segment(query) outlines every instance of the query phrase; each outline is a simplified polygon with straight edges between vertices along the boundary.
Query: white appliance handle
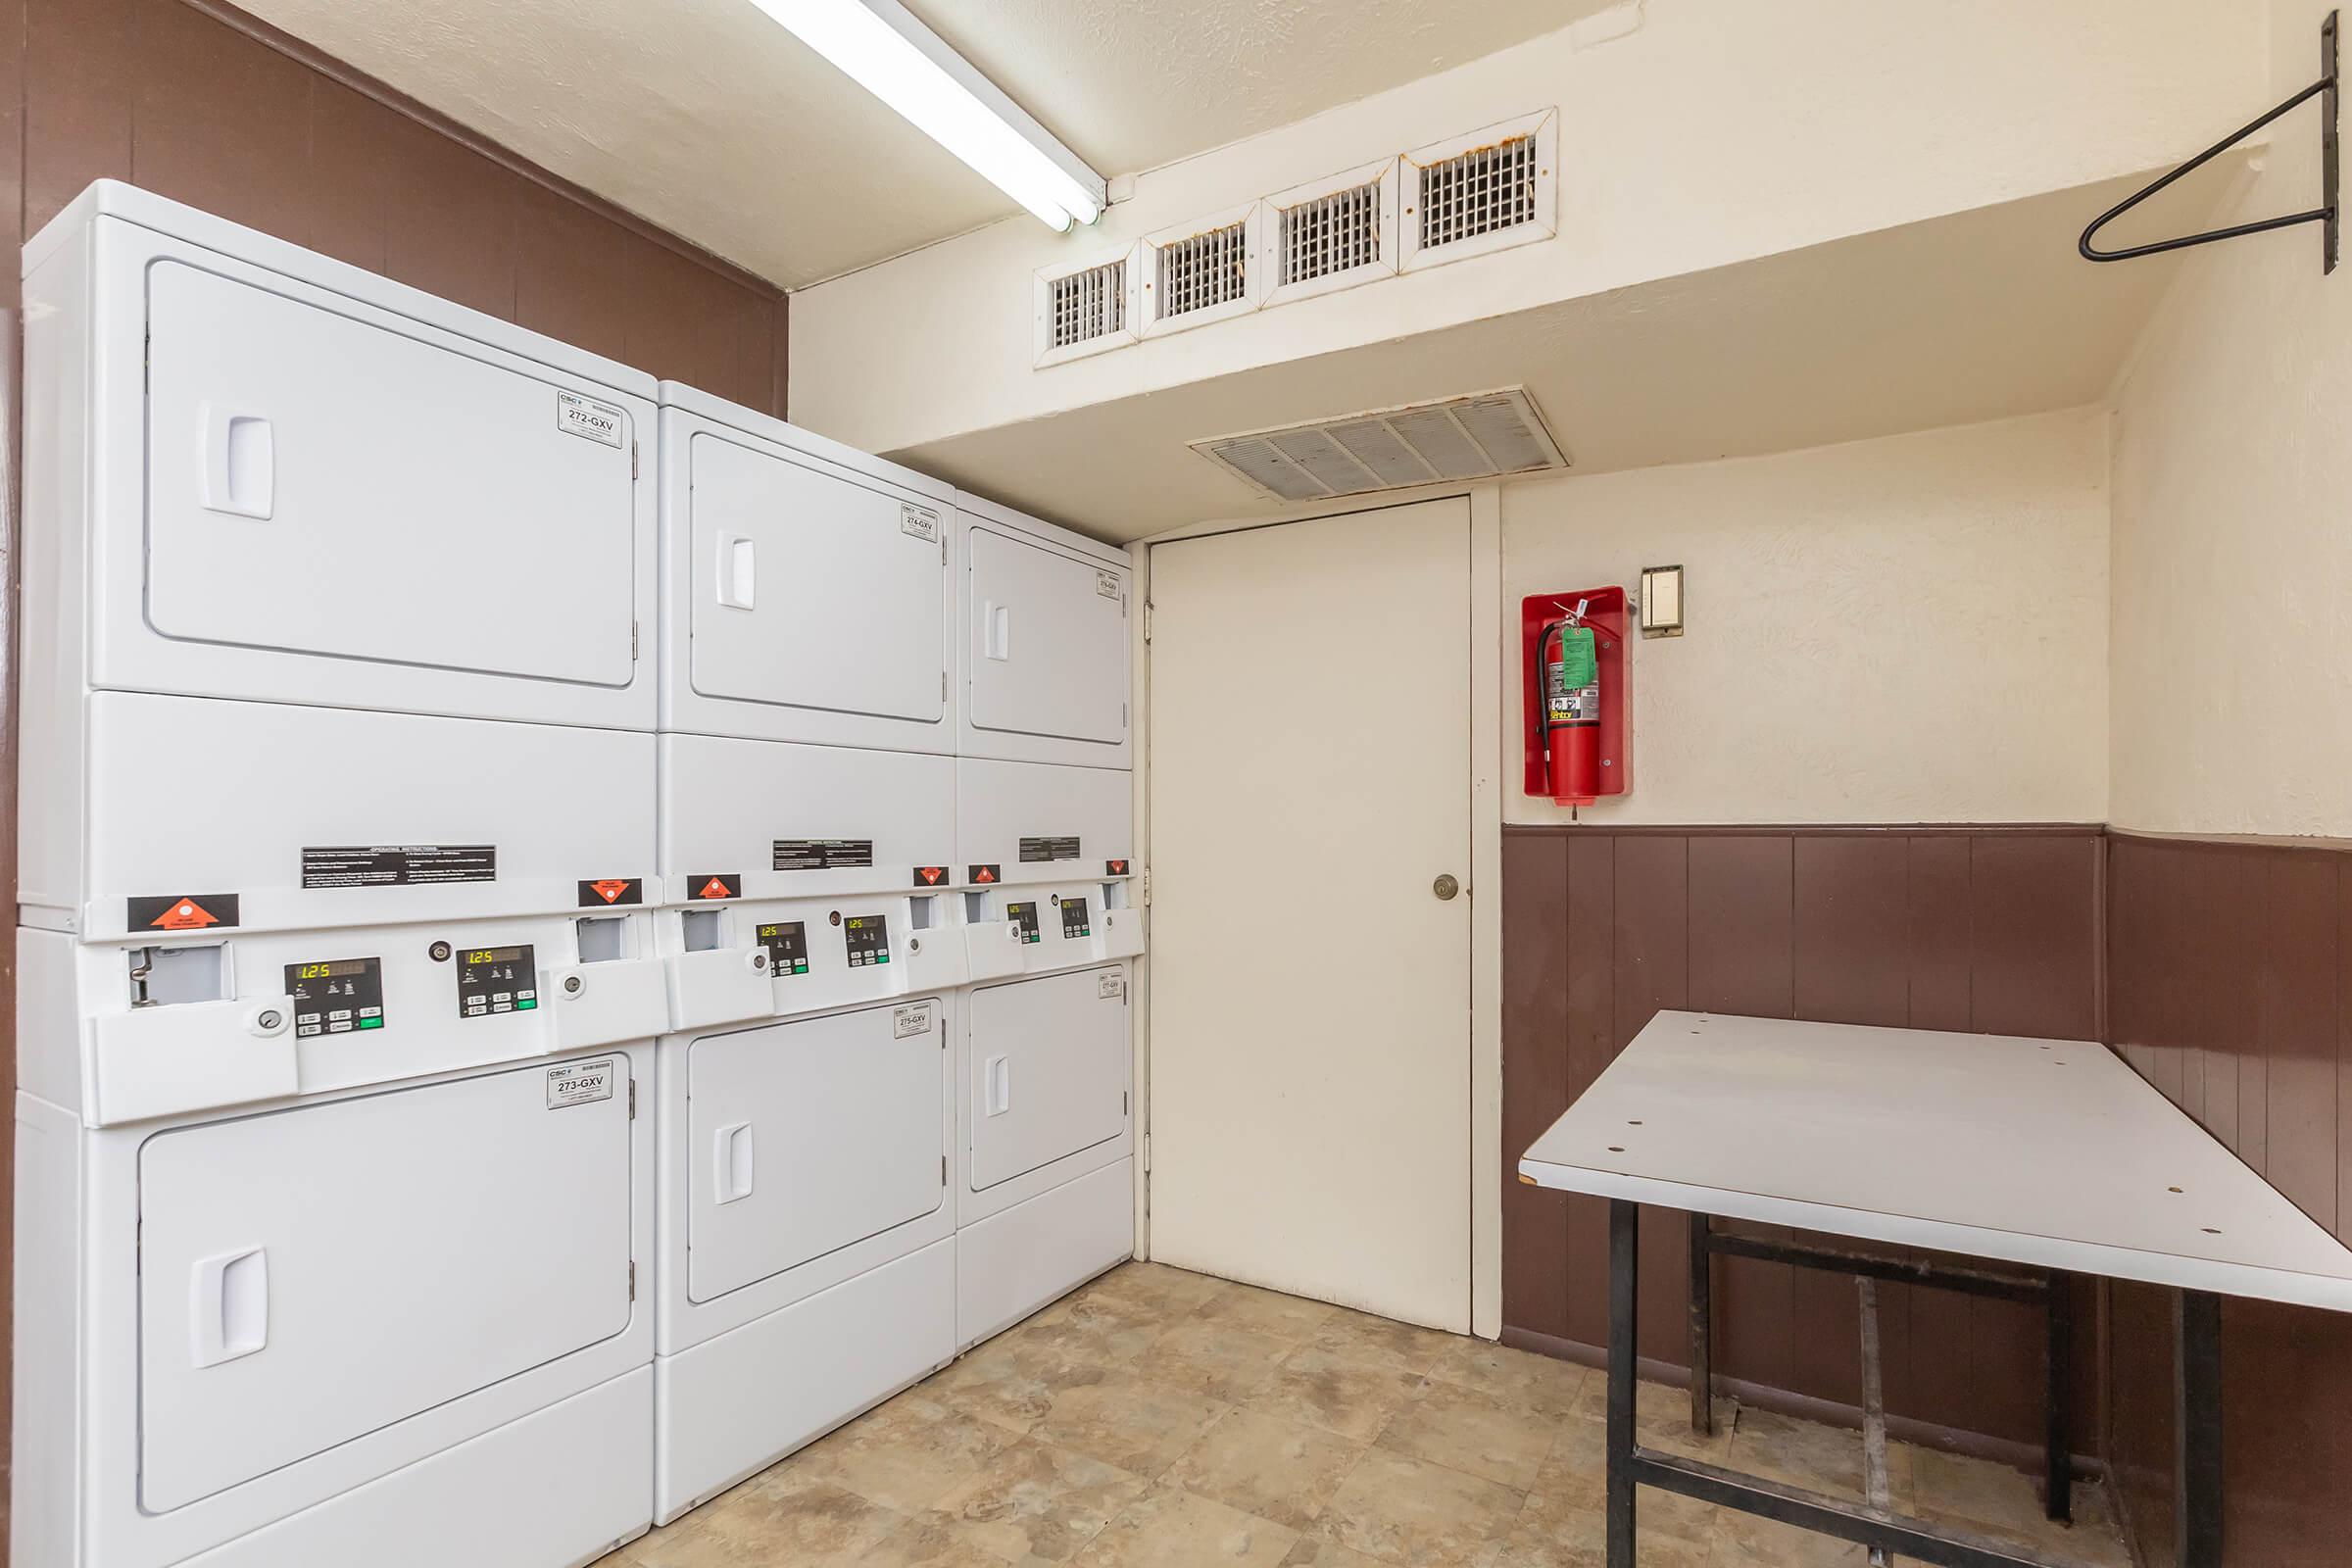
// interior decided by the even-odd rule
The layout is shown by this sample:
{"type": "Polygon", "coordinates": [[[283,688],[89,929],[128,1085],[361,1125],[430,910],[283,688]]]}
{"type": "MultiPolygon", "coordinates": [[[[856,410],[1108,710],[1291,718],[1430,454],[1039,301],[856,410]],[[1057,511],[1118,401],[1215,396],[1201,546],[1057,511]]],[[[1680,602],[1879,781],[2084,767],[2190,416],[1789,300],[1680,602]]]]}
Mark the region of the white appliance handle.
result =
{"type": "Polygon", "coordinates": [[[208,404],[203,407],[203,505],[208,511],[268,520],[273,514],[274,442],[272,425],[267,416],[208,404]]]}
{"type": "Polygon", "coordinates": [[[751,537],[721,531],[717,536],[715,571],[716,596],[719,606],[749,611],[756,608],[756,543],[751,537]]]}
{"type": "Polygon", "coordinates": [[[257,1248],[197,1260],[191,1270],[191,1354],[193,1366],[204,1369],[250,1355],[267,1348],[269,1325],[269,1293],[266,1250],[257,1248]]]}
{"type": "Polygon", "coordinates": [[[1010,607],[985,600],[983,620],[984,638],[983,657],[996,661],[1007,661],[1010,657],[1010,607]]]}
{"type": "Polygon", "coordinates": [[[1009,1111],[1010,1090],[1009,1059],[1007,1055],[1000,1054],[986,1058],[984,1065],[986,1115],[993,1117],[1004,1114],[1009,1111]]]}
{"type": "Polygon", "coordinates": [[[714,1136],[714,1164],[713,1187],[716,1204],[724,1204],[749,1197],[753,1191],[756,1177],[756,1147],[752,1122],[741,1122],[718,1129],[714,1136]]]}

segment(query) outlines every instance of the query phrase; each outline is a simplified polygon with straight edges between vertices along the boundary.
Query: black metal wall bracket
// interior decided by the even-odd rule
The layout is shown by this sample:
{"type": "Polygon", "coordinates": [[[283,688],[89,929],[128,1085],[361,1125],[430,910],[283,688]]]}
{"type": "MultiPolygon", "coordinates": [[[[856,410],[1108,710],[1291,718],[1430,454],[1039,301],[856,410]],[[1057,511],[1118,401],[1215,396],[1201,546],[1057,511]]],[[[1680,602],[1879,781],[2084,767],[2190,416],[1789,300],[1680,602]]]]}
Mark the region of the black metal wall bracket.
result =
{"type": "Polygon", "coordinates": [[[2082,258],[2094,262],[2111,262],[2152,255],[2309,222],[2324,224],[2324,272],[2334,271],[2339,254],[2339,200],[2337,14],[2331,10],[2321,28],[2322,74],[2320,79],[2224,139],[2099,216],[2083,231],[2078,245],[2082,258]],[[2112,251],[2097,250],[2092,239],[2102,227],[2315,96],[2321,98],[2323,206],[2313,210],[2112,251]]]}

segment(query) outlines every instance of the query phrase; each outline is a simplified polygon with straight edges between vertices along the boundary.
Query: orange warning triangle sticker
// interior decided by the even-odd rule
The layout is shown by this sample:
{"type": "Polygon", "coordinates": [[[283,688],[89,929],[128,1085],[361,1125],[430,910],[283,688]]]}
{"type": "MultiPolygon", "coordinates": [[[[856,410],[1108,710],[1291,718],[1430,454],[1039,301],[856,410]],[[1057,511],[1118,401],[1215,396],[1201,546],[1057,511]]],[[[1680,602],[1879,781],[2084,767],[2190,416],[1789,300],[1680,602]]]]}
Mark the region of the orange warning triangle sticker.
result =
{"type": "Polygon", "coordinates": [[[608,904],[612,904],[630,888],[630,881],[626,879],[604,879],[589,883],[590,888],[608,904]]]}
{"type": "Polygon", "coordinates": [[[194,900],[183,898],[150,922],[151,927],[168,930],[182,930],[199,929],[219,923],[218,918],[194,900]]]}
{"type": "Polygon", "coordinates": [[[721,878],[714,876],[700,890],[699,897],[706,899],[724,899],[730,897],[730,890],[721,878]]]}

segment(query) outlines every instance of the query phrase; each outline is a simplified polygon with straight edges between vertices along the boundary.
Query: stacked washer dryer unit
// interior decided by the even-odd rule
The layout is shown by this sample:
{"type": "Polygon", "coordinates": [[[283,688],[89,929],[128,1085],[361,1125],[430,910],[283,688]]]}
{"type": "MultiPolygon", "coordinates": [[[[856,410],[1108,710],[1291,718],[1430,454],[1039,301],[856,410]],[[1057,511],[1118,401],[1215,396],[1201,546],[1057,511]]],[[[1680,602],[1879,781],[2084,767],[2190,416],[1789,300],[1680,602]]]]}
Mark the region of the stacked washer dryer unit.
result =
{"type": "Polygon", "coordinates": [[[968,1348],[1132,1254],[1134,1239],[1131,959],[1144,950],[1143,912],[1133,869],[1129,668],[1134,604],[1126,553],[965,494],[957,497],[959,692],[956,832],[971,987],[960,1002],[957,1345],[968,1348]]]}
{"type": "Polygon", "coordinates": [[[654,612],[653,383],[636,372],[145,193],[101,183],[24,248],[26,408],[13,1560],[45,1568],[390,1568],[423,1562],[586,1562],[650,1520],[652,1356],[653,1122],[633,1114],[666,1007],[644,890],[652,873],[655,684],[634,641],[654,612]]]}
{"type": "Polygon", "coordinates": [[[663,615],[659,833],[673,1032],[661,1043],[661,1259],[657,1371],[656,1514],[664,1522],[926,1374],[955,1354],[952,998],[967,976],[954,903],[953,492],[923,477],[684,386],[664,383],[662,395],[663,615]]]}

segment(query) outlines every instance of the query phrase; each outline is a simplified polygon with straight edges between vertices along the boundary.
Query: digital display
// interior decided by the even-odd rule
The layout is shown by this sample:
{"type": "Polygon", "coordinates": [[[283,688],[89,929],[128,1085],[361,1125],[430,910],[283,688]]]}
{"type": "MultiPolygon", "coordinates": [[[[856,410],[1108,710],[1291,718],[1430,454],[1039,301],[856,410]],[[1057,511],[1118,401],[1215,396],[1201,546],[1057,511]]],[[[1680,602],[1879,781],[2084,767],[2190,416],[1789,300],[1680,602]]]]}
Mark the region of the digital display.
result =
{"type": "Polygon", "coordinates": [[[1007,903],[1006,915],[1015,927],[1017,940],[1025,944],[1034,944],[1042,941],[1039,923],[1037,905],[1033,902],[1007,903]]]}
{"type": "Polygon", "coordinates": [[[890,961],[886,915],[847,916],[842,923],[850,967],[857,967],[886,964],[890,961]]]}
{"type": "Polygon", "coordinates": [[[372,957],[301,962],[284,965],[284,985],[292,1004],[297,1039],[380,1029],[384,1024],[379,959],[372,957]]]}
{"type": "Polygon", "coordinates": [[[1065,938],[1083,938],[1091,935],[1088,901],[1082,897],[1076,898],[1065,896],[1060,901],[1063,934],[1065,938]]]}
{"type": "Polygon", "coordinates": [[[536,1009],[536,970],[533,945],[524,945],[462,950],[458,955],[457,979],[461,1017],[470,1018],[536,1009]]]}
{"type": "Polygon", "coordinates": [[[756,928],[756,939],[768,953],[771,973],[778,975],[800,975],[808,973],[809,963],[804,921],[762,923],[756,928]]]}

